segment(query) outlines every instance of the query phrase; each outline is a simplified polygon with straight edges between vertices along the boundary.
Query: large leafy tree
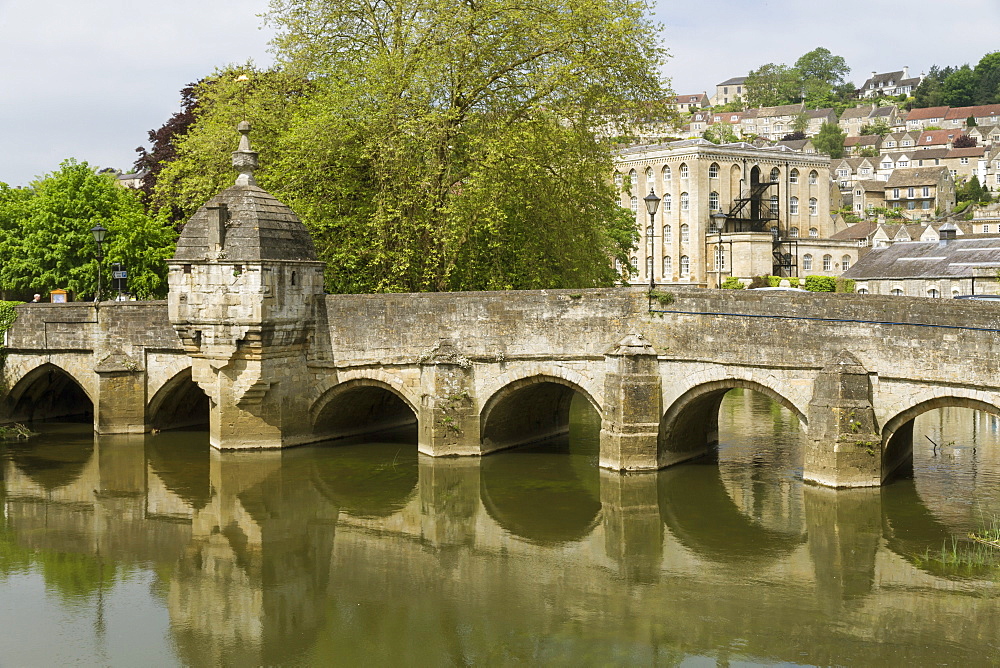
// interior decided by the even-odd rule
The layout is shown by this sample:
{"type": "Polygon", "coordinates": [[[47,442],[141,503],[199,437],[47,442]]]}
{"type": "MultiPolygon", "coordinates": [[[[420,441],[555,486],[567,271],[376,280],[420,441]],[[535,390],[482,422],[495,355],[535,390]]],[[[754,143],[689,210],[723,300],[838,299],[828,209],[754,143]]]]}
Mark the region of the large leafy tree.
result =
{"type": "Polygon", "coordinates": [[[162,205],[178,200],[189,211],[232,176],[223,163],[234,145],[233,128],[242,105],[255,129],[253,142],[262,155],[258,181],[293,207],[308,225],[327,264],[328,288],[337,292],[572,287],[614,283],[613,257],[625,260],[634,242],[634,215],[622,209],[608,177],[612,169],[611,146],[595,137],[594,126],[628,128],[633,121],[657,116],[668,93],[657,72],[666,54],[647,37],[655,33],[644,3],[627,0],[567,0],[460,2],[453,0],[417,0],[359,5],[348,0],[273,0],[267,19],[277,30],[278,70],[271,75],[286,82],[310,82],[302,97],[287,96],[288,87],[237,93],[230,83],[213,87],[214,101],[200,100],[196,122],[178,146],[178,160],[163,171],[157,193],[162,205]]]}
{"type": "Polygon", "coordinates": [[[746,103],[750,107],[776,106],[796,102],[802,100],[802,84],[800,76],[796,69],[783,64],[767,63],[749,73],[744,86],[746,103]]]}
{"type": "Polygon", "coordinates": [[[819,152],[827,154],[832,158],[839,158],[843,157],[843,149],[846,133],[836,124],[828,123],[824,123],[817,134],[812,140],[814,146],[819,152]]]}
{"type": "Polygon", "coordinates": [[[0,185],[0,226],[6,231],[0,242],[0,286],[7,291],[49,291],[53,289],[67,289],[81,296],[91,296],[96,292],[97,274],[96,248],[90,229],[99,223],[108,230],[102,268],[105,285],[109,284],[111,263],[120,262],[129,272],[129,290],[141,298],[163,297],[166,293],[166,259],[172,255],[176,235],[166,218],[152,218],[146,214],[138,195],[117,185],[112,174],[99,174],[86,164],[71,159],[62,163],[59,170],[32,183],[30,189],[12,190],[0,185]]]}

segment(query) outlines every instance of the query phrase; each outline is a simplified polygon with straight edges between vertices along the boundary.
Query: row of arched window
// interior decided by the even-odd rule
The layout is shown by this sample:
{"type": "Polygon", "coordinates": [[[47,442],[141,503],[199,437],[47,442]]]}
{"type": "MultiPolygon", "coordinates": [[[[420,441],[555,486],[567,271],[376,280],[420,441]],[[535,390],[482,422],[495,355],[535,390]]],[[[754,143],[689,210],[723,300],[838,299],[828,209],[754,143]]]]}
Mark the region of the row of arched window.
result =
{"type": "MultiPolygon", "coordinates": [[[[647,167],[644,174],[646,188],[655,188],[654,173],[652,167],[647,167]]],[[[662,183],[670,183],[673,178],[673,170],[668,164],[661,168],[662,183]]],[[[709,179],[719,179],[721,169],[718,163],[712,162],[709,167],[708,174],[709,179]]],[[[634,168],[628,173],[633,192],[639,190],[638,172],[634,168]]],[[[681,163],[678,168],[679,178],[686,181],[690,176],[690,169],[686,163],[681,163]]],[[[800,171],[794,168],[788,172],[789,183],[796,184],[800,182],[800,171]]],[[[809,185],[818,185],[818,174],[817,170],[811,170],[806,177],[809,185]]],[[[780,182],[780,168],[774,167],[771,171],[769,177],[771,182],[780,182]]],[[[619,188],[623,187],[623,177],[620,172],[615,175],[615,183],[619,188]]]]}

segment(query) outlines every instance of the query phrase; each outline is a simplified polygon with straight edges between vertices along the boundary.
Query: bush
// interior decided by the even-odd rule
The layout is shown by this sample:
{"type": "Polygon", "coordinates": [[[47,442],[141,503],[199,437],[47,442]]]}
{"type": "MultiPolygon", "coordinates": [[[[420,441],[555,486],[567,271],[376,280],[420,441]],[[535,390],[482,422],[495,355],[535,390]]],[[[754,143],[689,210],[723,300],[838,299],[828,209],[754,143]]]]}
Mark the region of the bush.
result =
{"type": "Polygon", "coordinates": [[[751,282],[748,287],[752,289],[764,287],[770,287],[770,282],[768,276],[764,275],[760,275],[752,278],[751,282]]]}
{"type": "Polygon", "coordinates": [[[766,277],[768,278],[769,287],[779,287],[782,279],[780,276],[772,276],[774,275],[766,277]]]}
{"type": "Polygon", "coordinates": [[[838,276],[835,280],[836,287],[835,292],[840,293],[853,293],[855,290],[855,283],[854,279],[846,279],[838,276]]]}
{"type": "Polygon", "coordinates": [[[969,201],[964,201],[958,203],[953,210],[952,213],[957,214],[961,213],[970,206],[971,202],[969,201]]]}
{"type": "Polygon", "coordinates": [[[739,278],[735,277],[729,277],[723,281],[720,287],[723,289],[743,289],[746,287],[739,278]]]}
{"type": "Polygon", "coordinates": [[[829,276],[810,275],[805,277],[805,290],[813,292],[836,292],[836,281],[835,277],[829,276]]]}

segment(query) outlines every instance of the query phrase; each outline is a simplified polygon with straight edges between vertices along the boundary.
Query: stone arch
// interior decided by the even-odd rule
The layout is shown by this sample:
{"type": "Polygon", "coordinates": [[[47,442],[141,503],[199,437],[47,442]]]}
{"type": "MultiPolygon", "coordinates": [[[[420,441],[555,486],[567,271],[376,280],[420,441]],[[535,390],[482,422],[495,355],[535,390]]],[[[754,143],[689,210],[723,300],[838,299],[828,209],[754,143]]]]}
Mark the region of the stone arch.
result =
{"type": "Polygon", "coordinates": [[[64,417],[93,415],[95,402],[92,389],[71,371],[64,366],[50,361],[44,361],[30,366],[25,365],[15,369],[10,377],[12,388],[5,399],[7,419],[26,421],[64,417]]]}
{"type": "Polygon", "coordinates": [[[369,433],[373,433],[415,423],[419,414],[418,405],[408,396],[392,384],[378,378],[360,376],[347,379],[327,387],[317,399],[311,403],[309,412],[314,434],[319,438],[334,439],[369,433]]]}
{"type": "Polygon", "coordinates": [[[981,391],[952,388],[934,388],[910,397],[908,401],[896,403],[889,408],[881,430],[882,442],[882,475],[883,479],[912,460],[914,420],[923,413],[939,408],[952,407],[968,408],[993,414],[1000,415],[1000,408],[993,397],[981,391]]]}
{"type": "Polygon", "coordinates": [[[767,379],[756,373],[755,378],[738,377],[720,371],[714,378],[702,378],[670,403],[660,421],[657,454],[659,466],[665,466],[701,455],[718,440],[718,414],[722,400],[726,393],[735,388],[749,389],[767,396],[792,412],[798,419],[804,431],[809,427],[806,408],[808,402],[804,400],[799,404],[788,398],[775,377],[768,375],[767,379]]]}
{"type": "Polygon", "coordinates": [[[209,398],[192,378],[192,368],[188,366],[175,374],[164,382],[148,402],[146,408],[146,424],[158,430],[188,427],[199,425],[207,425],[209,420],[209,398]]]}
{"type": "Polygon", "coordinates": [[[484,452],[545,440],[564,433],[568,430],[570,402],[575,394],[579,394],[601,415],[602,406],[580,381],[579,375],[561,369],[561,373],[537,373],[509,379],[492,393],[482,405],[480,416],[481,441],[484,452]]]}

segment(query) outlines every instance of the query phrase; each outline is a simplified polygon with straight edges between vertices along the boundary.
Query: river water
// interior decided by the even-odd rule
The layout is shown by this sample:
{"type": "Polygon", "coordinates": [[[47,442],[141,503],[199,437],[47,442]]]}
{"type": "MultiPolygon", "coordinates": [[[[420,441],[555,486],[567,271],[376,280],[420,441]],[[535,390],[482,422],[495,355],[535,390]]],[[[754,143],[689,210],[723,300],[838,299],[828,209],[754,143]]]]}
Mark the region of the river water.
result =
{"type": "Polygon", "coordinates": [[[209,450],[206,432],[167,432],[141,437],[94,437],[88,424],[42,424],[37,439],[1,446],[0,601],[0,666],[338,665],[980,665],[1000,662],[1000,553],[965,538],[1000,516],[1000,424],[995,417],[962,409],[940,409],[917,418],[913,475],[877,489],[836,491],[803,484],[797,420],[761,394],[733,390],[724,400],[720,416],[720,445],[712,457],[653,473],[623,476],[597,469],[598,417],[586,407],[576,405],[568,438],[475,459],[434,459],[417,455],[415,430],[404,430],[370,441],[337,442],[274,453],[223,454],[209,450]]]}

